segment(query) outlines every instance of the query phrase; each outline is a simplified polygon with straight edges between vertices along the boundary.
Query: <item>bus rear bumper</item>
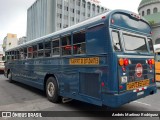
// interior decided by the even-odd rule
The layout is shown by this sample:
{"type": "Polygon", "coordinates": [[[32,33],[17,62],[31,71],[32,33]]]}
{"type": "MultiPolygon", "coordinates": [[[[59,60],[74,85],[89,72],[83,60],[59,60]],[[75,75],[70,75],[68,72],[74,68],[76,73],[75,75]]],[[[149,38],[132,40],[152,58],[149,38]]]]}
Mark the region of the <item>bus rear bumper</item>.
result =
{"type": "Polygon", "coordinates": [[[148,88],[142,92],[143,91],[137,92],[133,92],[133,90],[131,91],[125,92],[120,94],[112,95],[107,94],[103,94],[103,105],[106,106],[114,108],[120,107],[120,106],[133,101],[138,99],[141,98],[145,97],[149,95],[155,94],[157,91],[156,85],[151,85],[153,86],[148,86],[148,88]],[[139,94],[137,93],[141,93],[140,92],[144,94],[139,94]]]}

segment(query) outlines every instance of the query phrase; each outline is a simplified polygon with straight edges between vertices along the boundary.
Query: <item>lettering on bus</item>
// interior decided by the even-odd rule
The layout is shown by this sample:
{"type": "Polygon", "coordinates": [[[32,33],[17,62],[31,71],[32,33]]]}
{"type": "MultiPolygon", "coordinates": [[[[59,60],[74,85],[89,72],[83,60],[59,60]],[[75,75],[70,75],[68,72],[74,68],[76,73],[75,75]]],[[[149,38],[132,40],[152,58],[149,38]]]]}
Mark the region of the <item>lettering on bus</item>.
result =
{"type": "Polygon", "coordinates": [[[92,58],[74,58],[70,59],[69,63],[70,61],[70,65],[99,65],[99,57],[94,57],[92,58]]]}

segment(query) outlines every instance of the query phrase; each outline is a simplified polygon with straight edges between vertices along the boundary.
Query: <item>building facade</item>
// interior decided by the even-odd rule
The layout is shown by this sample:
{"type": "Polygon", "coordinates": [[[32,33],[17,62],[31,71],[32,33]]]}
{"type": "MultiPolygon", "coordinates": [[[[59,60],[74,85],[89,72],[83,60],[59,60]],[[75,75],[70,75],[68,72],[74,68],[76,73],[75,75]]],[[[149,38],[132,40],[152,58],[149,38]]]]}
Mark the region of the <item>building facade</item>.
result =
{"type": "Polygon", "coordinates": [[[142,0],[138,8],[138,10],[139,14],[147,20],[148,20],[148,21],[152,27],[152,32],[153,32],[152,36],[154,44],[160,44],[160,0],[142,0]]]}
{"type": "Polygon", "coordinates": [[[27,16],[27,41],[35,39],[45,35],[65,28],[73,25],[88,18],[92,17],[103,12],[108,10],[108,9],[104,7],[99,5],[99,1],[97,0],[38,0],[28,9],[27,16]]]}
{"type": "Polygon", "coordinates": [[[27,37],[24,36],[24,37],[19,38],[18,43],[18,45],[20,45],[26,42],[27,41],[27,37]]]}
{"type": "Polygon", "coordinates": [[[18,40],[17,35],[15,34],[8,33],[6,37],[4,38],[2,48],[3,46],[3,50],[4,52],[9,49],[13,48],[17,46],[18,40]]]}

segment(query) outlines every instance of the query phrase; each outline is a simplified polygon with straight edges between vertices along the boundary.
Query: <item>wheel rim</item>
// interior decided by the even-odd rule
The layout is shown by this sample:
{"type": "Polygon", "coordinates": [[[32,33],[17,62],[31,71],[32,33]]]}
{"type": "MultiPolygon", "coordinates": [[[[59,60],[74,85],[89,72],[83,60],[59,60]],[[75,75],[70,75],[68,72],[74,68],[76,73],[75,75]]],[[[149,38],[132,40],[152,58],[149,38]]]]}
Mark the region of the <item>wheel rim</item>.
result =
{"type": "Polygon", "coordinates": [[[48,95],[51,97],[53,97],[55,93],[55,87],[53,83],[51,82],[49,82],[47,88],[48,95]]]}

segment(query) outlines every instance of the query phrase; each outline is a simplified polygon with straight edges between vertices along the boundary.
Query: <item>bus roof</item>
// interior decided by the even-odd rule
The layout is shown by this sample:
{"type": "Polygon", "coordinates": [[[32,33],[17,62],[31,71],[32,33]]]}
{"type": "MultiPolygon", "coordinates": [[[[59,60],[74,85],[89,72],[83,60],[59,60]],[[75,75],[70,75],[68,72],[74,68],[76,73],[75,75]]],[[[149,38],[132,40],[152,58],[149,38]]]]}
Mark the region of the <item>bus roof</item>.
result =
{"type": "MultiPolygon", "coordinates": [[[[113,11],[108,10],[110,11],[105,11],[105,12],[91,18],[85,20],[79,23],[74,25],[58,31],[52,33],[41,37],[39,38],[34,39],[18,46],[14,48],[9,49],[6,51],[9,51],[20,48],[24,46],[30,45],[32,43],[39,42],[40,40],[44,40],[45,38],[49,38],[53,36],[60,35],[58,34],[64,33],[68,31],[74,30],[77,31],[74,29],[79,28],[82,26],[88,25],[88,24],[99,21],[100,20],[105,16],[109,16],[110,15],[119,12],[117,13],[122,13],[129,14],[134,13],[129,11],[123,10],[111,10],[113,11]]],[[[142,18],[140,19],[144,21],[147,23],[147,21],[142,18]]]]}

